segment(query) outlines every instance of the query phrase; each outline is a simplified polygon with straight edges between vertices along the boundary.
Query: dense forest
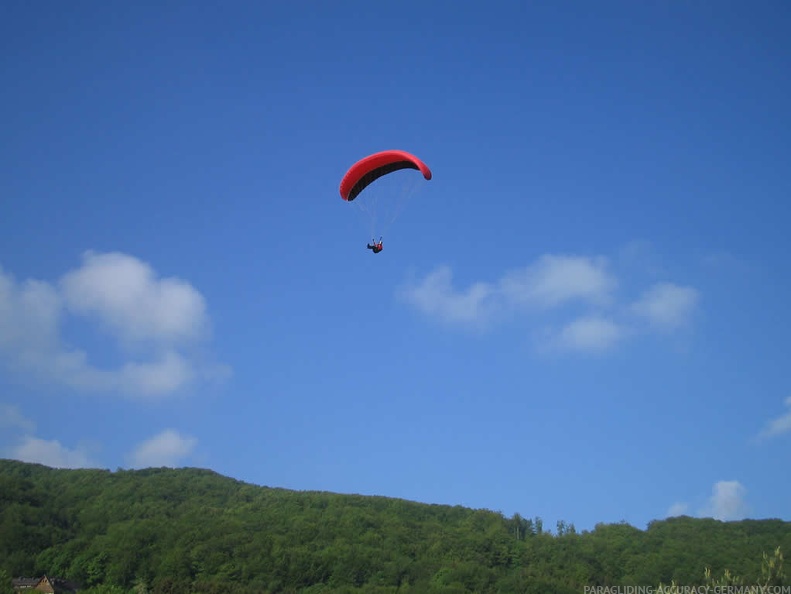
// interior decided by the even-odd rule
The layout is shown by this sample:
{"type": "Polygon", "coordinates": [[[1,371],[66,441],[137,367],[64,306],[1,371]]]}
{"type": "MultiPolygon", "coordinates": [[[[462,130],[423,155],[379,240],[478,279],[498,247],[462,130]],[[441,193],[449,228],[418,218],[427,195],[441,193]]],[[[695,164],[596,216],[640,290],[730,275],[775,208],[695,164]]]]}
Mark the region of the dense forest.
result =
{"type": "Polygon", "coordinates": [[[624,523],[597,525],[592,531],[580,531],[561,521],[549,531],[540,518],[506,517],[497,512],[453,506],[423,504],[392,498],[295,491],[255,486],[200,469],[90,470],[63,470],[0,459],[0,594],[10,588],[10,576],[51,575],[81,583],[86,592],[175,594],[255,592],[260,593],[460,593],[464,592],[581,593],[588,586],[730,583],[790,585],[779,566],[781,552],[791,550],[791,523],[778,520],[751,520],[730,522],[684,517],[652,522],[643,530],[624,523]]]}

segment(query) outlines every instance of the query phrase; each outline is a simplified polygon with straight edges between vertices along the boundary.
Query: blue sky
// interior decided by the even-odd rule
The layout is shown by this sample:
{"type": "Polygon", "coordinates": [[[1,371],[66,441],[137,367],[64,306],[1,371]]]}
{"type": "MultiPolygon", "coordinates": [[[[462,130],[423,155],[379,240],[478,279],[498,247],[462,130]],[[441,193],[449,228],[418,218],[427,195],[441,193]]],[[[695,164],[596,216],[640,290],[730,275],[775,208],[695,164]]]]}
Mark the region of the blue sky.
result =
{"type": "Polygon", "coordinates": [[[791,521],[789,336],[791,93],[791,7],[785,2],[437,2],[363,2],[4,3],[0,11],[0,107],[4,113],[0,152],[0,455],[62,467],[200,466],[259,485],[390,496],[542,517],[549,527],[561,518],[582,529],[623,520],[639,526],[677,512],[726,519],[777,517],[791,521]],[[357,208],[340,200],[337,186],[349,165],[371,153],[395,147],[421,157],[434,171],[384,234],[385,250],[376,256],[364,248],[371,232],[357,208]]]}

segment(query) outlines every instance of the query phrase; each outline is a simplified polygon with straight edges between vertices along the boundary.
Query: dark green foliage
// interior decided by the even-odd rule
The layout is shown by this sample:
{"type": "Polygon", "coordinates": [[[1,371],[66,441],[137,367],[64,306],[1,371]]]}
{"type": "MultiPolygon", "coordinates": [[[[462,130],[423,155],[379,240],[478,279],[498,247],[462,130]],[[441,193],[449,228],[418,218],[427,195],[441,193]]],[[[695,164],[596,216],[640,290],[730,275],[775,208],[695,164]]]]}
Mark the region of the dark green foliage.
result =
{"type": "MultiPolygon", "coordinates": [[[[577,532],[573,525],[558,521],[556,534],[547,533],[540,518],[527,519],[517,514],[510,518],[492,511],[423,504],[390,498],[293,491],[253,486],[201,469],[149,469],[137,471],[60,470],[0,459],[0,569],[10,575],[52,575],[77,581],[90,593],[180,594],[287,593],[430,593],[581,592],[586,585],[654,585],[662,582],[701,586],[709,573],[720,576],[727,569],[751,584],[762,577],[762,553],[791,549],[791,523],[776,520],[725,522],[682,517],[651,523],[645,531],[626,524],[597,525],[593,531],[577,532]]],[[[774,582],[787,579],[773,575],[774,582]]]]}
{"type": "MultiPolygon", "coordinates": [[[[14,590],[12,586],[12,578],[10,574],[4,569],[0,568],[0,594],[14,594],[14,590]]],[[[1,502],[0,506],[2,506],[1,502]]]]}

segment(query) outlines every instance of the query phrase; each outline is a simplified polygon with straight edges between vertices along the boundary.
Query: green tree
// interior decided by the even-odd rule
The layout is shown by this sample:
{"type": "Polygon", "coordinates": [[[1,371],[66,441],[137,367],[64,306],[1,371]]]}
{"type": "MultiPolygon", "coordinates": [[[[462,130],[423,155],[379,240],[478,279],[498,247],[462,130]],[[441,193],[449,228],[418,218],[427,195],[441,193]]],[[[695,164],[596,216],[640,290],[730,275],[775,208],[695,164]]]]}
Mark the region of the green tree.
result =
{"type": "Polygon", "coordinates": [[[436,591],[497,592],[581,592],[585,585],[613,586],[670,583],[701,586],[707,581],[770,585],[788,583],[783,571],[781,551],[791,548],[791,523],[780,520],[750,520],[731,522],[683,517],[651,522],[644,531],[626,523],[598,524],[594,530],[578,533],[570,523],[559,522],[556,534],[545,530],[540,519],[447,505],[429,505],[392,498],[293,491],[248,485],[201,469],[148,469],[131,471],[61,470],[0,459],[0,567],[10,575],[50,575],[67,578],[97,591],[122,588],[129,594],[227,594],[255,592],[278,594],[305,592],[408,594],[436,591]]]}
{"type": "Polygon", "coordinates": [[[132,590],[133,594],[150,594],[150,592],[147,581],[142,578],[137,578],[134,583],[132,590]]]}
{"type": "MultiPolygon", "coordinates": [[[[784,572],[782,551],[778,546],[771,557],[762,552],[761,575],[752,585],[741,576],[733,573],[726,567],[720,577],[714,577],[709,566],[704,569],[704,585],[711,589],[750,586],[755,587],[759,591],[765,591],[770,587],[784,586],[786,577],[784,572]]],[[[680,594],[687,591],[687,587],[682,587],[673,579],[668,586],[660,583],[658,590],[664,594],[680,594]]]]}
{"type": "Polygon", "coordinates": [[[14,594],[14,589],[12,583],[12,579],[6,570],[0,568],[0,594],[14,594]]]}
{"type": "Polygon", "coordinates": [[[779,586],[783,586],[786,578],[783,566],[783,555],[779,546],[774,551],[771,559],[764,551],[762,561],[761,576],[757,584],[763,588],[779,586]]]}
{"type": "Polygon", "coordinates": [[[96,585],[84,590],[80,590],[81,594],[127,594],[125,589],[121,587],[116,585],[106,584],[99,584],[101,585],[96,585]]]}

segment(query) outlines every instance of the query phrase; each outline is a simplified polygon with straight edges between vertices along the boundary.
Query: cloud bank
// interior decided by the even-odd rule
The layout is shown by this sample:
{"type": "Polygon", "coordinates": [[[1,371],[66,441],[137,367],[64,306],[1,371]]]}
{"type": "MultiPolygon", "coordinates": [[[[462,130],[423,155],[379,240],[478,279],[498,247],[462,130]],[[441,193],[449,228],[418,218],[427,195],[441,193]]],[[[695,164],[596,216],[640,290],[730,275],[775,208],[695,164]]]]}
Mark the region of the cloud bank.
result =
{"type": "Polygon", "coordinates": [[[176,467],[185,458],[191,454],[197,444],[197,440],[192,437],[183,435],[172,429],[168,429],[145,441],[135,448],[129,457],[130,465],[135,468],[152,467],[176,467]]]}
{"type": "MultiPolygon", "coordinates": [[[[746,501],[746,489],[739,481],[732,480],[728,481],[719,481],[713,485],[711,494],[706,503],[698,512],[696,516],[712,518],[723,521],[734,521],[746,518],[749,512],[749,507],[746,501]]],[[[670,507],[666,516],[671,517],[688,514],[690,506],[682,502],[677,502],[670,507]]]]}
{"type": "Polygon", "coordinates": [[[27,435],[18,445],[9,449],[10,458],[25,462],[42,464],[54,468],[93,468],[97,467],[86,448],[82,447],[71,449],[63,445],[58,440],[47,440],[27,435]]]}
{"type": "Polygon", "coordinates": [[[19,282],[0,268],[0,358],[13,370],[85,392],[115,392],[144,397],[159,397],[171,394],[202,381],[228,375],[227,366],[198,363],[194,356],[195,348],[208,340],[210,324],[203,296],[186,281],[175,278],[160,278],[148,264],[127,254],[86,252],[80,267],[68,272],[55,284],[31,279],[19,282]],[[93,365],[86,350],[67,343],[62,336],[62,326],[67,319],[77,319],[93,323],[116,344],[124,359],[116,368],[106,369],[93,365]]]}
{"type": "Polygon", "coordinates": [[[74,448],[70,448],[62,444],[57,440],[47,440],[34,436],[36,425],[34,421],[24,416],[17,406],[5,403],[0,403],[0,429],[4,438],[11,438],[15,445],[0,449],[0,456],[25,462],[42,464],[54,468],[95,468],[96,465],[87,447],[81,445],[74,448]]]}
{"type": "Polygon", "coordinates": [[[398,290],[398,298],[424,315],[446,324],[485,330],[517,315],[529,316],[554,310],[563,313],[562,320],[542,334],[543,348],[596,352],[609,350],[639,331],[674,332],[687,325],[700,299],[697,289],[668,282],[657,283],[647,288],[631,303],[619,303],[616,294],[620,284],[607,258],[563,255],[544,255],[524,268],[507,272],[495,281],[477,281],[464,288],[454,287],[452,270],[446,266],[439,267],[420,279],[413,279],[398,290]]]}
{"type": "Polygon", "coordinates": [[[672,505],[668,510],[666,514],[667,517],[675,517],[685,515],[688,513],[689,507],[686,503],[681,502],[677,502],[672,505]]]}
{"type": "MultiPolygon", "coordinates": [[[[0,456],[25,462],[42,464],[54,468],[101,468],[87,446],[81,445],[71,448],[54,439],[48,440],[35,436],[35,423],[24,416],[16,406],[0,402],[0,426],[6,437],[13,437],[15,445],[0,449],[0,456]]],[[[125,457],[132,468],[158,467],[177,467],[192,454],[198,443],[196,438],[181,433],[173,429],[166,429],[134,447],[125,457]]]]}
{"type": "Polygon", "coordinates": [[[707,504],[702,511],[702,515],[725,521],[733,520],[737,520],[745,518],[748,512],[748,507],[745,500],[746,494],[746,489],[737,481],[733,480],[731,481],[719,481],[713,486],[712,493],[707,504]]]}

